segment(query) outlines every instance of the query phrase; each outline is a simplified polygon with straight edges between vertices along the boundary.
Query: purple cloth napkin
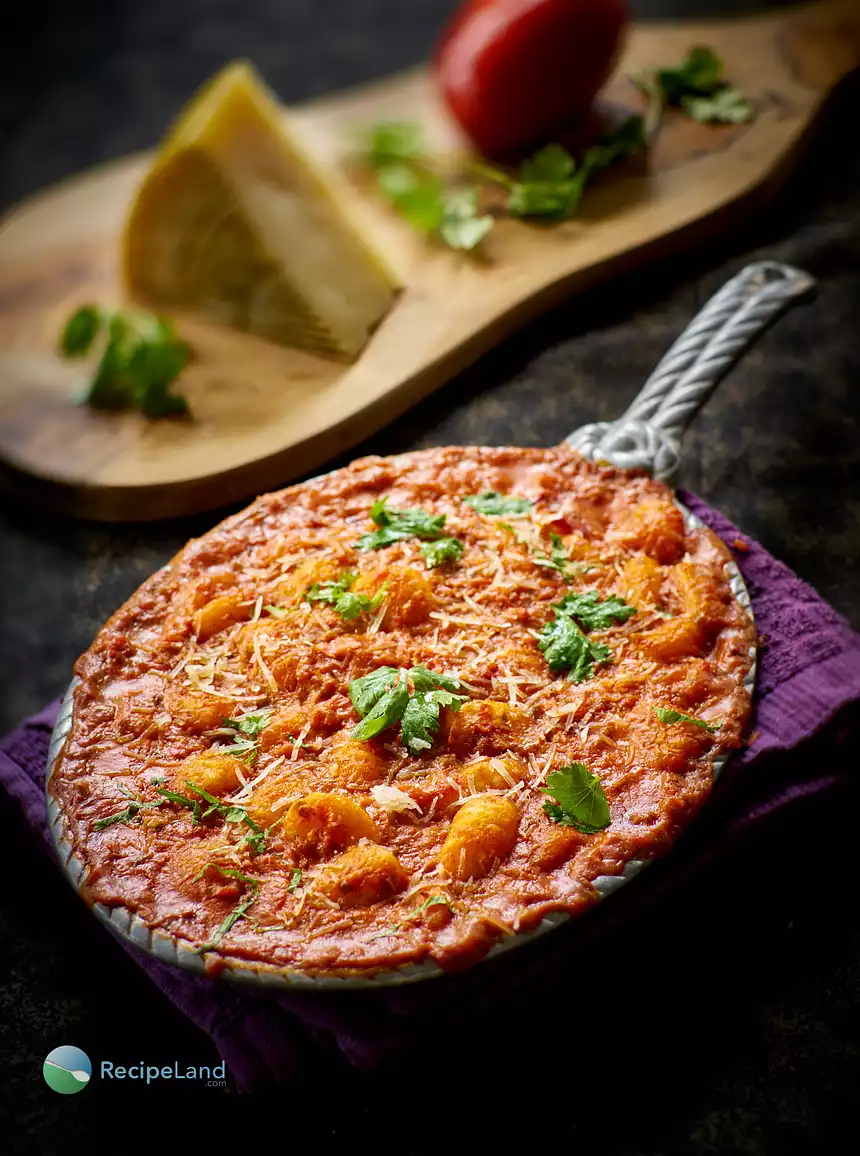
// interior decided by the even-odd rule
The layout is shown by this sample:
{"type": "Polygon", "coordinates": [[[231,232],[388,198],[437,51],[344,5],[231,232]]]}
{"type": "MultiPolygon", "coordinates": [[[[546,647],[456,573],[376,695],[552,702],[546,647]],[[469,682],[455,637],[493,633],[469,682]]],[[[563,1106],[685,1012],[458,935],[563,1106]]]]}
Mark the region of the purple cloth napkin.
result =
{"type": "MultiPolygon", "coordinates": [[[[834,787],[848,775],[852,762],[845,750],[857,738],[833,720],[842,707],[860,700],[860,637],[809,586],[694,495],[682,494],[682,500],[733,549],[750,592],[761,642],[757,688],[749,745],[730,761],[705,812],[660,871],[656,866],[598,911],[553,934],[552,952],[539,943],[467,973],[407,988],[375,992],[259,996],[186,974],[125,948],[170,1000],[212,1038],[239,1089],[252,1090],[292,1075],[311,1055],[338,1049],[357,1067],[369,1067],[451,1023],[478,1005],[504,1001],[519,985],[547,981],[550,969],[567,967],[571,944],[598,933],[701,868],[749,831],[762,832],[767,817],[805,798],[834,787]]],[[[51,849],[44,804],[45,765],[50,734],[59,704],[53,703],[0,742],[0,782],[19,805],[28,824],[51,849]]]]}

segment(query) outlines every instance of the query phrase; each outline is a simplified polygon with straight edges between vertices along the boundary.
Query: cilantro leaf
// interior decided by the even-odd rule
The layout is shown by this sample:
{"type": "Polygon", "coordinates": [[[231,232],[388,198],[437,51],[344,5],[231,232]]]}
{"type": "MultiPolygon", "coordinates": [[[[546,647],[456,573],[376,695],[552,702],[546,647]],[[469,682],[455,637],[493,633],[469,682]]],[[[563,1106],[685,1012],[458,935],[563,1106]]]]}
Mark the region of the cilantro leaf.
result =
{"type": "Polygon", "coordinates": [[[380,699],[393,685],[401,672],[396,668],[383,666],[362,677],[351,681],[349,685],[349,692],[352,703],[359,714],[363,717],[367,715],[380,699]]]}
{"type": "Polygon", "coordinates": [[[378,549],[398,541],[416,537],[425,540],[435,540],[442,536],[446,515],[432,515],[421,509],[396,509],[387,507],[387,499],[376,500],[370,511],[371,520],[378,526],[378,530],[364,534],[354,545],[359,550],[378,549]]]}
{"type": "Polygon", "coordinates": [[[464,551],[464,542],[451,536],[422,544],[421,552],[425,559],[429,569],[435,568],[445,564],[454,564],[458,562],[464,551]]]}
{"type": "Polygon", "coordinates": [[[375,171],[378,189],[395,211],[420,232],[436,235],[443,243],[456,250],[469,251],[476,248],[493,227],[493,216],[478,213],[478,188],[446,190],[442,177],[433,170],[423,148],[420,125],[410,122],[384,122],[371,127],[367,134],[367,160],[375,171]]]}
{"type": "Polygon", "coordinates": [[[569,557],[560,534],[551,534],[551,555],[538,554],[534,558],[534,563],[539,566],[556,570],[566,577],[568,576],[567,568],[569,561],[569,557]]]}
{"type": "Polygon", "coordinates": [[[370,127],[367,133],[367,143],[368,159],[373,167],[380,168],[393,164],[416,161],[421,159],[423,151],[421,126],[415,122],[383,122],[370,127]]]}
{"type": "Polygon", "coordinates": [[[171,392],[171,384],[189,361],[189,348],[177,339],[170,321],[141,312],[127,309],[111,311],[94,306],[88,306],[76,311],[68,320],[61,335],[60,350],[65,357],[81,357],[90,352],[99,336],[103,338],[101,354],[85,391],[83,400],[94,407],[106,409],[136,409],[150,417],[167,416],[186,413],[189,406],[184,398],[171,392]]]}
{"type": "Polygon", "coordinates": [[[681,106],[692,119],[706,123],[744,123],[753,118],[753,108],[749,100],[737,88],[727,87],[718,91],[712,96],[684,96],[681,101],[681,106]]]}
{"type": "Polygon", "coordinates": [[[256,739],[270,721],[273,711],[269,709],[255,713],[247,714],[239,718],[224,718],[223,725],[234,729],[252,739],[256,739]]]}
{"type": "Polygon", "coordinates": [[[415,694],[410,697],[402,718],[402,741],[411,754],[418,754],[432,746],[433,738],[439,729],[440,708],[431,691],[423,694],[415,694]]]}
{"type": "Polygon", "coordinates": [[[577,684],[594,676],[594,664],[606,661],[610,656],[610,649],[602,643],[593,643],[587,638],[569,615],[556,611],[555,620],[543,627],[538,640],[538,647],[542,651],[551,671],[569,670],[569,678],[577,684]]]}
{"type": "Polygon", "coordinates": [[[463,502],[473,508],[476,512],[488,516],[522,517],[527,515],[532,508],[534,504],[530,499],[503,494],[493,491],[484,491],[482,494],[465,496],[463,502]]]}
{"type": "Polygon", "coordinates": [[[349,684],[349,692],[354,705],[364,720],[351,731],[352,737],[365,740],[400,722],[403,743],[411,753],[416,754],[430,747],[438,729],[441,706],[457,711],[467,699],[467,695],[455,693],[463,689],[463,683],[456,677],[432,672],[421,665],[408,670],[383,667],[349,684]]]}
{"type": "Polygon", "coordinates": [[[611,819],[608,802],[598,777],[590,773],[584,764],[575,762],[547,776],[546,785],[540,791],[556,801],[544,803],[544,811],[552,821],[565,826],[571,826],[585,834],[593,834],[609,826],[611,819]]]}
{"type": "Polygon", "coordinates": [[[680,101],[682,96],[691,92],[710,94],[722,83],[723,62],[708,46],[693,46],[680,66],[673,68],[663,68],[656,70],[655,79],[668,99],[673,102],[680,101]]]}
{"type": "Polygon", "coordinates": [[[723,61],[707,46],[693,46],[680,66],[673,68],[661,68],[647,75],[634,78],[634,82],[649,96],[652,106],[648,120],[655,126],[664,105],[681,108],[692,119],[703,122],[743,123],[752,119],[755,112],[753,104],[737,89],[727,83],[723,77],[723,61]]]}
{"type": "MultiPolygon", "coordinates": [[[[351,736],[359,740],[367,740],[399,722],[402,718],[409,702],[409,691],[405,671],[397,671],[395,680],[377,696],[371,709],[358,712],[363,714],[363,721],[352,730],[351,736]]],[[[352,692],[354,683],[350,683],[350,693],[355,706],[356,699],[352,692]]]]}
{"type": "Polygon", "coordinates": [[[410,668],[409,675],[416,693],[439,688],[453,692],[459,691],[463,685],[460,679],[456,677],[433,672],[421,665],[410,668]]]}
{"type": "Polygon", "coordinates": [[[90,349],[98,333],[106,321],[103,311],[94,306],[85,306],[75,311],[66,322],[60,337],[60,352],[67,357],[75,357],[84,356],[90,349]]]}
{"type": "Polygon", "coordinates": [[[301,868],[295,867],[292,872],[290,882],[287,888],[288,892],[292,894],[295,894],[301,882],[303,873],[301,868]]]}
{"type": "Polygon", "coordinates": [[[587,150],[582,160],[581,169],[587,174],[586,181],[594,174],[615,164],[628,159],[647,148],[647,141],[644,118],[638,115],[632,115],[620,123],[616,128],[587,150]]]}
{"type": "Polygon", "coordinates": [[[362,613],[375,610],[381,603],[387,591],[387,585],[383,585],[372,598],[363,594],[351,592],[350,588],[356,579],[356,575],[349,571],[343,571],[337,580],[311,584],[306,590],[302,598],[311,603],[317,601],[325,602],[331,604],[342,619],[349,621],[359,617],[362,613]]]}
{"type": "Polygon", "coordinates": [[[476,173],[508,188],[506,209],[514,217],[558,219],[568,218],[576,212],[587,184],[596,173],[645,149],[648,145],[642,116],[632,115],[587,150],[578,166],[572,154],[559,143],[547,145],[522,163],[516,178],[482,161],[473,162],[472,167],[476,173]]]}
{"type": "Polygon", "coordinates": [[[665,708],[655,707],[654,711],[659,721],[665,724],[673,724],[679,722],[687,722],[707,731],[709,733],[715,733],[720,729],[719,724],[715,725],[711,725],[702,719],[697,719],[671,708],[665,708]]]}
{"type": "Polygon", "coordinates": [[[395,210],[411,225],[419,231],[428,233],[440,229],[444,219],[443,185],[440,178],[432,174],[418,172],[407,164],[398,163],[385,166],[378,172],[377,183],[380,190],[395,210]]]}
{"type": "Polygon", "coordinates": [[[450,247],[457,250],[468,251],[475,249],[491,230],[494,224],[494,218],[487,214],[480,214],[478,208],[478,190],[474,188],[467,188],[445,195],[442,200],[442,218],[438,228],[441,239],[450,247]]]}
{"type": "Polygon", "coordinates": [[[602,601],[597,591],[592,590],[584,593],[568,593],[560,602],[553,604],[555,608],[577,619],[586,630],[608,628],[615,622],[624,622],[637,612],[634,607],[625,603],[619,596],[612,595],[602,601]]]}

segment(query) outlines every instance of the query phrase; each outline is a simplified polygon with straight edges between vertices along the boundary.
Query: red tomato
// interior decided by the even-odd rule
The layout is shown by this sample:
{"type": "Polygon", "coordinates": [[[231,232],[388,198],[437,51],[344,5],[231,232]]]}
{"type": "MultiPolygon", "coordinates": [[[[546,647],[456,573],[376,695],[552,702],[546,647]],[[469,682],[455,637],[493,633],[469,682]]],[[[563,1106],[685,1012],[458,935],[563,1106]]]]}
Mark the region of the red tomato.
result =
{"type": "Polygon", "coordinates": [[[440,42],[436,64],[441,91],[454,117],[481,151],[492,154],[506,151],[545,138],[555,127],[585,113],[612,70],[627,20],[625,0],[470,0],[456,15],[440,42]]]}

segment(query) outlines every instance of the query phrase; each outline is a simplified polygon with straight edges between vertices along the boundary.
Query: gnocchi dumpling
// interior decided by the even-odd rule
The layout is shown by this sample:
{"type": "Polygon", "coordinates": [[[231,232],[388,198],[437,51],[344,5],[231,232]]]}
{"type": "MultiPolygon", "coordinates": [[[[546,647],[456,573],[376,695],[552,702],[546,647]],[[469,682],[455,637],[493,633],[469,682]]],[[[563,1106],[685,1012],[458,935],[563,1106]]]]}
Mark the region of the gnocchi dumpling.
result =
{"type": "Polygon", "coordinates": [[[209,751],[190,756],[179,767],[176,776],[177,781],[180,787],[189,782],[213,795],[222,795],[238,789],[242,784],[243,765],[240,759],[231,754],[221,754],[209,751]]]}
{"type": "Polygon", "coordinates": [[[451,877],[460,880],[484,877],[490,872],[495,862],[503,859],[511,852],[517,840],[519,816],[516,804],[501,796],[484,794],[471,797],[460,808],[454,818],[440,853],[440,862],[451,877]]]}
{"type": "Polygon", "coordinates": [[[344,908],[369,905],[386,900],[405,889],[410,877],[391,850],[374,844],[363,844],[348,849],[324,869],[316,880],[315,889],[344,908]]]}
{"type": "Polygon", "coordinates": [[[311,792],[292,803],[283,819],[283,829],[287,838],[299,852],[309,856],[325,855],[337,850],[342,850],[364,839],[379,843],[380,834],[372,818],[362,807],[346,796],[324,792],[311,792]]]}

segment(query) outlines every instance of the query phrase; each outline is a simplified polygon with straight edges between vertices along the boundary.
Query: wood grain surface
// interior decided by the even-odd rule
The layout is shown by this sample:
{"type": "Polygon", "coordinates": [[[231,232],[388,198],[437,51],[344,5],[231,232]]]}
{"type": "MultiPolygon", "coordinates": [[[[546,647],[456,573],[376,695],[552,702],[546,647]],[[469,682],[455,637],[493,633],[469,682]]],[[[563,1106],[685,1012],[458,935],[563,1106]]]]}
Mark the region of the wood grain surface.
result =
{"type": "Polygon", "coordinates": [[[422,69],[292,109],[298,132],[322,164],[343,167],[353,183],[356,212],[371,239],[387,252],[407,287],[357,362],[348,368],[183,316],[176,320],[196,355],[178,385],[191,403],[193,419],[150,421],[134,414],[99,414],[74,402],[82,367],[56,357],[56,339],[64,319],[78,303],[121,301],[116,251],[127,208],[149,160],[142,154],[105,165],[31,198],[5,219],[0,232],[0,452],[4,481],[75,514],[105,520],[146,520],[211,508],[279,486],[340,453],[437,388],[515,327],[571,293],[724,229],[737,214],[767,199],[795,161],[831,90],[860,61],[860,6],[852,0],[831,1],[744,20],[642,25],[632,30],[623,62],[605,95],[609,111],[641,111],[641,100],[627,75],[680,61],[692,43],[708,43],[725,59],[728,78],[757,101],[758,117],[749,125],[709,127],[670,112],[660,130],[647,165],[613,173],[588,194],[577,218],[548,227],[500,220],[481,260],[434,248],[382,206],[349,156],[360,127],[380,119],[420,119],[435,151],[454,154],[463,144],[436,99],[431,79],[422,69]]]}

